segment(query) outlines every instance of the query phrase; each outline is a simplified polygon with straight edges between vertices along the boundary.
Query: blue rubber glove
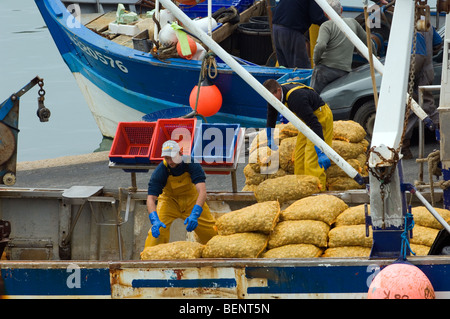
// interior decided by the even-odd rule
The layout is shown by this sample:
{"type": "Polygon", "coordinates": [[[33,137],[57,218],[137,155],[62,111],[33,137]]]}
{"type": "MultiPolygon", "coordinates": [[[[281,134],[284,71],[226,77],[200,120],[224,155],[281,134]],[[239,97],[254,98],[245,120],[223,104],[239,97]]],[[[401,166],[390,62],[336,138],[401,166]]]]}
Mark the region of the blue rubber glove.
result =
{"type": "Polygon", "coordinates": [[[423,122],[425,126],[426,127],[431,131],[435,131],[437,129],[437,125],[435,125],[431,119],[432,118],[426,117],[423,121],[423,122]]]}
{"type": "Polygon", "coordinates": [[[149,218],[152,225],[151,230],[152,234],[154,238],[158,238],[160,234],[160,230],[159,232],[160,227],[166,228],[166,225],[160,221],[156,212],[157,211],[154,211],[149,214],[149,218]]]}
{"type": "Polygon", "coordinates": [[[269,127],[267,127],[266,130],[267,140],[268,144],[267,144],[270,149],[276,151],[278,149],[278,145],[275,143],[272,135],[272,131],[273,129],[269,127]]]}
{"type": "Polygon", "coordinates": [[[320,167],[325,169],[326,170],[330,167],[331,163],[330,159],[316,146],[314,146],[316,152],[318,157],[318,162],[320,167]]]}
{"type": "Polygon", "coordinates": [[[187,225],[186,230],[189,232],[193,231],[198,225],[198,219],[201,214],[203,210],[201,206],[197,205],[195,205],[192,210],[190,216],[185,220],[184,225],[188,224],[187,225]]]}
{"type": "Polygon", "coordinates": [[[280,112],[278,119],[282,124],[287,124],[288,122],[288,121],[280,112]]]}

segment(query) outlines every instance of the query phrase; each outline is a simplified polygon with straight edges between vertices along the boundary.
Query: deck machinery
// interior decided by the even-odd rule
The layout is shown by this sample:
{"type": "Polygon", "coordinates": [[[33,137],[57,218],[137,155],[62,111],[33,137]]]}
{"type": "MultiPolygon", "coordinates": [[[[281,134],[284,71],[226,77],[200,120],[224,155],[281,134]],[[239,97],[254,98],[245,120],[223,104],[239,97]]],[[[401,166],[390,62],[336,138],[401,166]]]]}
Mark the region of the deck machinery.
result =
{"type": "Polygon", "coordinates": [[[44,84],[44,80],[38,76],[36,76],[20,90],[13,94],[0,105],[0,176],[1,178],[0,183],[9,186],[14,185],[16,180],[15,174],[16,172],[18,136],[19,130],[18,126],[19,122],[19,110],[20,98],[27,92],[37,84],[40,88],[38,94],[38,106],[37,115],[41,122],[47,122],[50,116],[50,111],[44,105],[45,95],[44,84]]]}

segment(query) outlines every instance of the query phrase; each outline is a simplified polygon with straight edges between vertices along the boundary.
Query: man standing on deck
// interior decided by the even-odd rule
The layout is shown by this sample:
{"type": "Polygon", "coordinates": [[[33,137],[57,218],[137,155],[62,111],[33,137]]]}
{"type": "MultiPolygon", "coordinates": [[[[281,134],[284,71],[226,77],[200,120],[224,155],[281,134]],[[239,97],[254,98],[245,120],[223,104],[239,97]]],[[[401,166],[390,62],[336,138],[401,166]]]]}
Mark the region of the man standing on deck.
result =
{"type": "MultiPolygon", "coordinates": [[[[324,87],[338,78],[347,74],[352,70],[352,64],[354,48],[353,44],[338,27],[334,21],[328,20],[320,26],[316,45],[315,45],[313,54],[314,68],[311,80],[311,86],[316,92],[320,94],[324,87]]],[[[354,18],[343,18],[343,20],[358,37],[363,43],[367,43],[366,33],[364,30],[354,18]]],[[[343,9],[339,0],[327,0],[328,3],[340,17],[342,15],[343,9]]],[[[372,42],[373,51],[375,52],[375,47],[372,42]]],[[[329,17],[325,14],[328,19],[329,17]]]]}
{"type": "Polygon", "coordinates": [[[323,11],[317,3],[313,0],[280,0],[275,10],[273,18],[273,34],[277,57],[279,65],[290,68],[303,68],[310,69],[311,65],[306,44],[307,40],[305,34],[313,23],[319,25],[328,20],[325,16],[323,11]]]}
{"type": "Polygon", "coordinates": [[[163,143],[161,156],[165,159],[156,168],[152,174],[148,186],[147,208],[149,213],[149,218],[152,225],[145,243],[145,248],[163,243],[168,243],[170,235],[170,227],[173,221],[178,218],[182,218],[186,226],[186,230],[190,232],[195,230],[201,243],[204,244],[217,233],[214,229],[215,221],[206,202],[206,176],[200,164],[192,161],[184,162],[180,148],[177,142],[170,140],[163,143]]]}
{"type": "MultiPolygon", "coordinates": [[[[291,82],[280,85],[275,79],[269,79],[264,82],[264,87],[283,103],[326,143],[331,146],[333,135],[333,116],[329,107],[314,90],[310,87],[300,83],[291,82]]],[[[295,150],[294,171],[295,175],[310,175],[318,177],[320,181],[322,191],[326,191],[326,175],[325,171],[331,164],[330,160],[323,152],[301,133],[298,133],[295,150]]],[[[268,145],[273,151],[278,148],[274,141],[272,131],[276,124],[278,112],[272,105],[268,104],[267,109],[267,119],[266,128],[268,145]]]]}

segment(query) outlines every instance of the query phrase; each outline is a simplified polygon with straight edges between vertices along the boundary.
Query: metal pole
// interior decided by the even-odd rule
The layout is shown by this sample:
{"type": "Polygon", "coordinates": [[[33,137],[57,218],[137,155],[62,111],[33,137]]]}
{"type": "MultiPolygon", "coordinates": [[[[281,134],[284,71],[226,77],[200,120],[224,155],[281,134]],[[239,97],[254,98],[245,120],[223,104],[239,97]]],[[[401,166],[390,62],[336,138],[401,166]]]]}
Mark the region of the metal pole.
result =
{"type": "MultiPolygon", "coordinates": [[[[421,121],[419,121],[419,151],[418,158],[423,160],[424,156],[424,143],[425,145],[424,136],[424,123],[421,121]]],[[[423,104],[423,92],[440,90],[441,89],[441,85],[428,85],[426,86],[419,86],[418,89],[419,103],[421,107],[423,104]]],[[[419,181],[423,183],[423,161],[419,161],[419,181]]]]}
{"type": "MultiPolygon", "coordinates": [[[[424,125],[422,121],[419,121],[419,151],[418,158],[423,160],[424,156],[424,125]]],[[[423,183],[423,171],[424,165],[422,161],[419,164],[419,181],[423,183]]],[[[419,87],[418,89],[419,105],[423,106],[423,92],[422,87],[419,87]]]]}
{"type": "Polygon", "coordinates": [[[414,193],[417,197],[425,206],[428,210],[438,221],[450,234],[450,226],[442,217],[431,205],[415,187],[414,186],[412,193],[414,193]]]}
{"type": "Polygon", "coordinates": [[[211,38],[212,36],[212,4],[212,0],[208,0],[208,30],[208,34],[211,38]]]}
{"type": "MultiPolygon", "coordinates": [[[[155,18],[159,23],[160,21],[160,13],[159,8],[160,10],[159,1],[160,0],[155,0],[155,8],[154,12],[155,18]]],[[[157,29],[159,29],[155,24],[154,31],[154,38],[155,42],[158,42],[159,40],[159,31],[162,31],[157,29]]]]}
{"type": "Polygon", "coordinates": [[[369,18],[367,9],[368,5],[368,0],[365,0],[364,5],[364,13],[365,23],[366,35],[368,51],[369,59],[369,63],[372,82],[372,84],[374,95],[375,109],[377,109],[378,103],[378,97],[376,81],[375,72],[373,64],[373,58],[371,40],[371,32],[369,24],[369,18]]]}
{"type": "Polygon", "coordinates": [[[269,103],[274,107],[302,133],[313,143],[319,147],[325,154],[349,176],[362,184],[362,178],[360,174],[337,153],[317,135],[292,112],[284,105],[234,59],[218,44],[204,32],[199,29],[192,21],[189,17],[184,14],[176,5],[169,0],[160,0],[161,3],[190,31],[194,34],[214,52],[218,56],[234,71],[269,103]]]}

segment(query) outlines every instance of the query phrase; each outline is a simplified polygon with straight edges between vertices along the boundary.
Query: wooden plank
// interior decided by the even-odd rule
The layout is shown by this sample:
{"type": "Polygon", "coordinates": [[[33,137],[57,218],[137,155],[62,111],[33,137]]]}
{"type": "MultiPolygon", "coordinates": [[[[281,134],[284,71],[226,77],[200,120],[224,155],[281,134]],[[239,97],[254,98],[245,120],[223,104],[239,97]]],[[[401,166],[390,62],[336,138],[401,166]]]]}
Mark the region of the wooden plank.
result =
{"type": "Polygon", "coordinates": [[[132,37],[127,35],[120,35],[111,40],[112,41],[120,45],[125,46],[131,48],[133,48],[133,44],[132,37]]]}
{"type": "Polygon", "coordinates": [[[116,19],[116,12],[109,12],[105,14],[104,14],[96,19],[95,19],[87,24],[85,26],[97,32],[102,32],[108,29],[108,27],[109,23],[114,22],[116,19]]]}
{"type": "Polygon", "coordinates": [[[81,15],[81,23],[86,26],[87,25],[97,19],[103,15],[104,14],[98,13],[84,13],[82,14],[81,15]]]}

